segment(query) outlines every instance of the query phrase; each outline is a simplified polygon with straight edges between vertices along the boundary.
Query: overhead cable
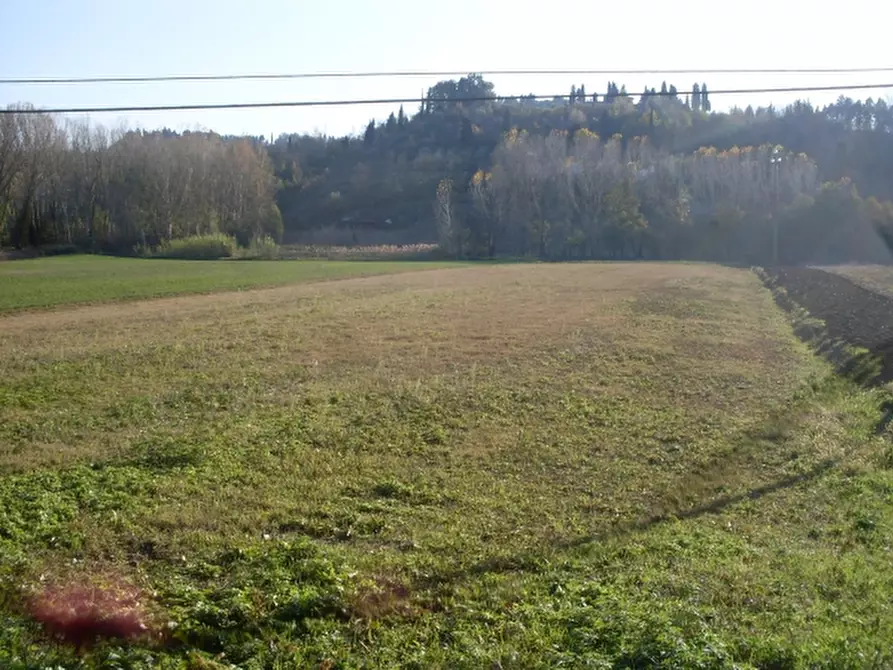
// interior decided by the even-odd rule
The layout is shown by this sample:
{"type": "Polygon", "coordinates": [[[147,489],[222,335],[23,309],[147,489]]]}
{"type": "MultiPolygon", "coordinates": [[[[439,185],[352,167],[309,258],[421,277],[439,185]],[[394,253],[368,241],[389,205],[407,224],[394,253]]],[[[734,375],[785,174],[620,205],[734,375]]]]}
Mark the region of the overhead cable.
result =
{"type": "MultiPolygon", "coordinates": [[[[142,105],[40,108],[22,108],[10,107],[0,110],[0,114],[79,113],[106,113],[211,110],[275,108],[323,107],[415,103],[424,102],[419,97],[405,98],[353,99],[331,100],[276,101],[268,102],[171,104],[167,105],[142,105]]],[[[893,88],[893,83],[879,84],[864,84],[770,88],[723,89],[706,91],[709,96],[737,94],[763,94],[867,90],[893,88]]],[[[567,94],[542,95],[529,95],[520,96],[476,96],[433,99],[431,103],[507,102],[529,100],[549,100],[568,98],[567,94]]],[[[646,95],[656,97],[680,97],[688,94],[684,91],[675,93],[656,91],[646,95]]],[[[645,93],[627,93],[625,97],[642,97],[645,93]]]]}
{"type": "Polygon", "coordinates": [[[857,74],[893,72],[893,67],[855,67],[851,68],[774,68],[638,69],[524,69],[462,70],[406,70],[384,71],[338,71],[318,72],[223,74],[218,75],[194,74],[146,76],[140,75],[126,76],[110,75],[78,77],[40,77],[0,78],[0,84],[15,85],[159,83],[166,82],[208,82],[257,80],[322,79],[427,77],[467,76],[469,72],[489,76],[514,76],[601,75],[614,76],[637,75],[660,75],[773,74],[857,74]]]}

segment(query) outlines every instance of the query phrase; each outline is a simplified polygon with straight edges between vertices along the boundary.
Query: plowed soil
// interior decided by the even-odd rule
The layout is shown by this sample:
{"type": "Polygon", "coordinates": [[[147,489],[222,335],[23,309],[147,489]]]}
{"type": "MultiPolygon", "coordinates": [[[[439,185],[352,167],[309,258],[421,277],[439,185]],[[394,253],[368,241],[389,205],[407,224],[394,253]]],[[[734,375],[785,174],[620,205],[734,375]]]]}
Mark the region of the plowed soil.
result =
{"type": "Polygon", "coordinates": [[[864,347],[883,360],[882,381],[893,379],[893,299],[863,287],[839,275],[813,268],[782,268],[772,271],[778,283],[786,289],[791,298],[809,311],[811,315],[824,321],[830,336],[856,346],[864,347]]]}

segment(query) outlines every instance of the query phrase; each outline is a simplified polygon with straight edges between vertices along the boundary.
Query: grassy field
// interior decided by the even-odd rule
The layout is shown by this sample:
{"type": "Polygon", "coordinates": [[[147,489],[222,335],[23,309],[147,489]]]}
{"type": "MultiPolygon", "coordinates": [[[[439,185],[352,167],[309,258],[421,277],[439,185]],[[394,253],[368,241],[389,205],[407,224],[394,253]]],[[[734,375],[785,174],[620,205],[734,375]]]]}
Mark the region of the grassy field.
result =
{"type": "Polygon", "coordinates": [[[880,293],[893,298],[893,266],[879,265],[839,265],[820,267],[826,271],[836,273],[872,291],[880,293]]]}
{"type": "Polygon", "coordinates": [[[30,311],[0,318],[0,667],[139,667],[335,667],[498,668],[565,667],[889,667],[892,663],[893,454],[887,433],[876,429],[885,395],[840,381],[792,335],[789,323],[755,275],[743,270],[680,263],[481,266],[42,312],[30,311]],[[105,644],[83,654],[48,642],[26,614],[29,594],[70,582],[129,585],[140,590],[165,639],[127,646],[105,644]]]}
{"type": "Polygon", "coordinates": [[[102,256],[65,256],[27,260],[0,262],[0,313],[17,310],[80,303],[95,303],[176,295],[240,290],[252,288],[400,272],[436,267],[458,266],[458,263],[387,261],[356,262],[311,260],[286,262],[268,261],[235,262],[231,261],[189,261],[106,257],[102,256]]]}

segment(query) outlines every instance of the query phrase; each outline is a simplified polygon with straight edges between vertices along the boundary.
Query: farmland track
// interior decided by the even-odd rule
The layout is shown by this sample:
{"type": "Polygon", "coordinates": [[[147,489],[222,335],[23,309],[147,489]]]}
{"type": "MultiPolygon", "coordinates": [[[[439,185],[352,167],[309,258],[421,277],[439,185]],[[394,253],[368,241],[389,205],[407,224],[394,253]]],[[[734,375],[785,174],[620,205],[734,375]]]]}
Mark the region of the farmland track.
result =
{"type": "Polygon", "coordinates": [[[893,380],[893,299],[859,285],[840,275],[814,268],[781,268],[772,271],[777,281],[797,303],[809,311],[811,315],[824,321],[830,337],[867,349],[882,360],[882,368],[879,381],[893,380]]]}

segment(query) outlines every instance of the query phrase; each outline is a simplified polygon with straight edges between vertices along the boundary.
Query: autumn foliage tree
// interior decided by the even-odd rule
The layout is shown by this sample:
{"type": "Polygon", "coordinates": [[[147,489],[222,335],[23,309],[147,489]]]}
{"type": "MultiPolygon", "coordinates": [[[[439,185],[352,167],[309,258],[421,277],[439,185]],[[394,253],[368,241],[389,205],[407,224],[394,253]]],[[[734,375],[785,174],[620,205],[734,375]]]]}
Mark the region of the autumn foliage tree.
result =
{"type": "Polygon", "coordinates": [[[605,141],[590,131],[554,131],[546,137],[512,129],[493,154],[495,162],[490,171],[478,170],[467,183],[468,201],[460,216],[453,217],[451,226],[464,228],[465,253],[472,256],[523,255],[552,259],[589,258],[686,258],[745,263],[775,263],[773,240],[778,228],[788,247],[802,252],[785,251],[785,258],[799,262],[818,255],[843,260],[879,257],[878,231],[893,231],[893,206],[874,200],[863,201],[849,181],[821,184],[816,164],[806,156],[771,145],[720,150],[706,147],[683,157],[656,149],[646,137],[626,140],[617,134],[605,141]],[[803,238],[797,247],[792,235],[803,238]]]}
{"type": "Polygon", "coordinates": [[[245,244],[254,237],[267,235],[280,238],[284,226],[275,199],[277,185],[266,148],[249,139],[226,140],[213,133],[111,132],[100,126],[64,121],[25,109],[20,113],[0,114],[0,243],[20,247],[54,244],[75,244],[86,247],[128,250],[136,243],[151,245],[183,236],[221,232],[232,235],[245,244]]]}

